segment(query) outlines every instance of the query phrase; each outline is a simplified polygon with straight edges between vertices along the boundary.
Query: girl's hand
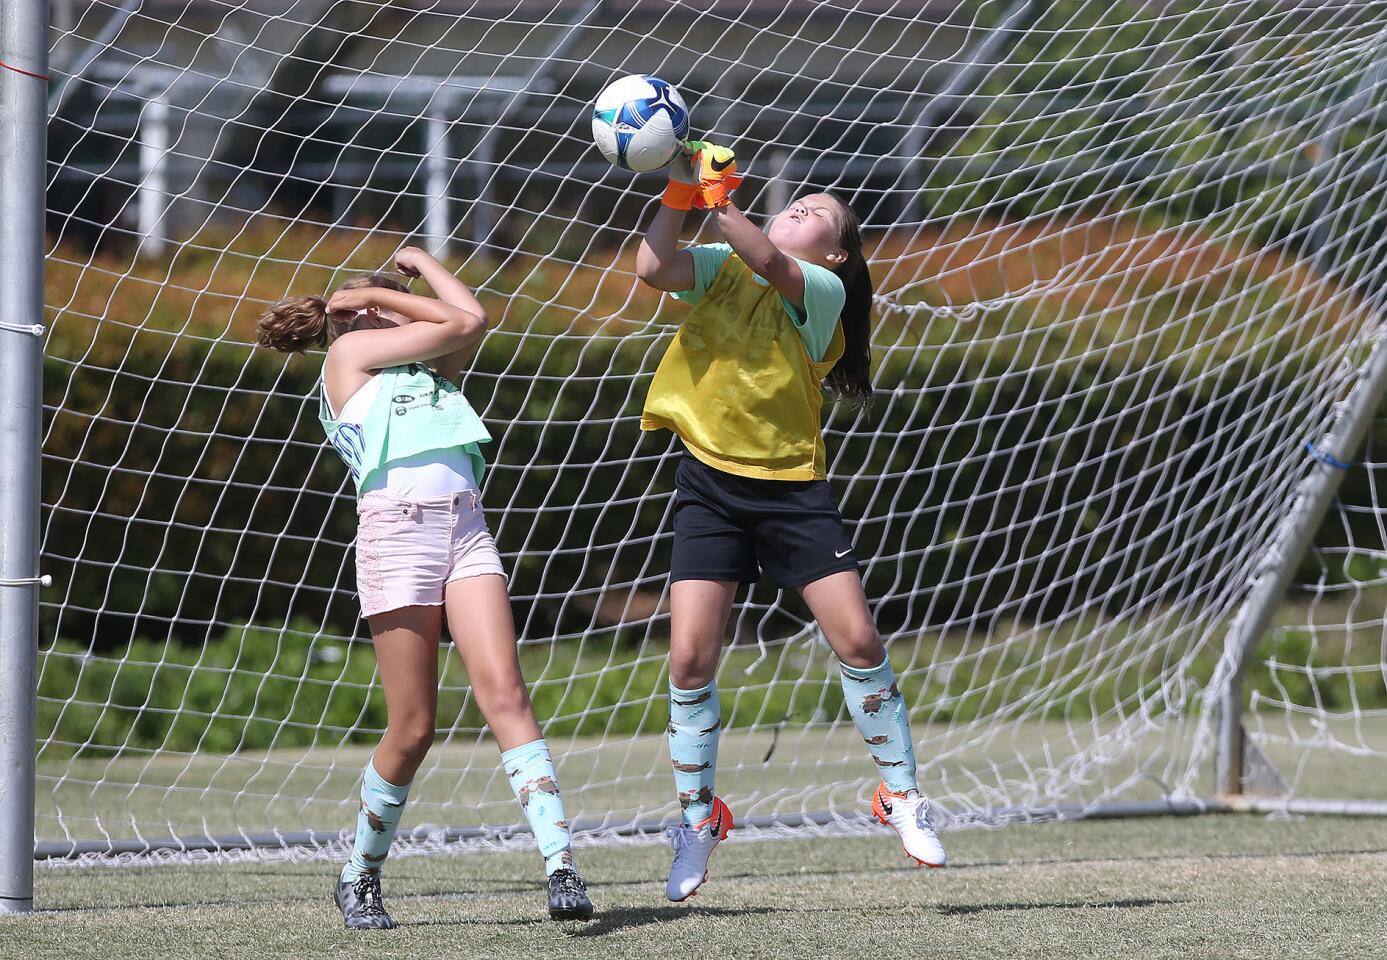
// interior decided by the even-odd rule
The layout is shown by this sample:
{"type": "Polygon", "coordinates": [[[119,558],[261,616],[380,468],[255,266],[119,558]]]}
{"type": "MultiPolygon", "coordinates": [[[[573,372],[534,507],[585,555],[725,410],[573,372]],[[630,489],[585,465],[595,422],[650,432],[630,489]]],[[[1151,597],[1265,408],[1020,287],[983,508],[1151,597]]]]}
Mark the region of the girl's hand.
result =
{"type": "Polygon", "coordinates": [[[684,149],[675,155],[669,166],[669,182],[662,200],[663,205],[676,209],[686,211],[696,207],[703,208],[700,185],[690,162],[691,153],[684,149]]]}
{"type": "Polygon", "coordinates": [[[669,165],[669,181],[690,184],[698,184],[698,179],[694,172],[691,162],[694,152],[682,146],[669,165]]]}
{"type": "Polygon", "coordinates": [[[377,292],[375,288],[356,288],[336,291],[327,301],[327,311],[330,317],[339,322],[348,322],[363,310],[376,314],[380,313],[372,295],[377,292]]]}
{"type": "Polygon", "coordinates": [[[407,277],[416,278],[421,277],[421,271],[436,262],[433,257],[419,247],[407,246],[398,251],[395,258],[396,271],[407,277]]]}

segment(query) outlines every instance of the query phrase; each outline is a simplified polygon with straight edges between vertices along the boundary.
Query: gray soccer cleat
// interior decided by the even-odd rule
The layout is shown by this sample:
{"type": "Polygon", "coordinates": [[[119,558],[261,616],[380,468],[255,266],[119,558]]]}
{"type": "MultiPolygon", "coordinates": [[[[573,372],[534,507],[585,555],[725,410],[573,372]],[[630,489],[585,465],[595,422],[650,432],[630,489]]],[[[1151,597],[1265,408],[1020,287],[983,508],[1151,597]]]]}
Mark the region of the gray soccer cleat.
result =
{"type": "Polygon", "coordinates": [[[398,925],[387,913],[383,904],[379,873],[368,873],[353,881],[337,881],[335,892],[335,902],[342,911],[345,925],[348,929],[393,929],[398,925]]]}
{"type": "Polygon", "coordinates": [[[548,877],[548,900],[550,917],[555,920],[590,920],[594,913],[594,907],[588,895],[585,883],[575,870],[566,867],[557,870],[548,877]]]}

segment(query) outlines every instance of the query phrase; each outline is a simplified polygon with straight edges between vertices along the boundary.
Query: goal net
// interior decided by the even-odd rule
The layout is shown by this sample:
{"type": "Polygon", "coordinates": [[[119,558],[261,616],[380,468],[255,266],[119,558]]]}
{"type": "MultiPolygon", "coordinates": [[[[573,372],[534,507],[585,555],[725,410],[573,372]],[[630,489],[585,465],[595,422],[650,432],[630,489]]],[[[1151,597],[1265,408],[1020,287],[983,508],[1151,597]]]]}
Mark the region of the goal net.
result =
{"type": "MultiPolygon", "coordinates": [[[[483,503],[509,572],[524,669],[577,826],[593,836],[673,819],[677,808],[664,738],[674,440],[637,429],[649,377],[686,308],[636,282],[633,251],[663,179],[611,169],[589,141],[590,101],[616,75],[650,72],[681,88],[697,131],[734,145],[746,177],[736,199],[758,219],[805,190],[835,189],[861,214],[877,293],[873,332],[875,406],[827,414],[830,477],[863,562],[864,585],[910,708],[923,786],[952,826],[1081,813],[1104,804],[1194,798],[1210,792],[1210,689],[1227,631],[1290,501],[1379,337],[1385,5],[1197,0],[1071,2],[519,3],[290,0],[184,4],[71,0],[52,4],[42,568],[55,579],[41,601],[37,840],[47,853],[335,840],[352,821],[358,775],[386,721],[368,634],[355,600],[353,488],[315,421],[320,353],[286,359],[251,347],[255,315],[286,293],[323,293],[350,273],[384,267],[400,244],[425,245],[475,288],[497,320],[462,387],[493,432],[483,503]]],[[[725,719],[718,787],[742,820],[765,827],[857,823],[878,777],[843,705],[832,656],[798,596],[761,583],[735,609],[719,677],[725,719]]],[[[1357,499],[1332,516],[1249,680],[1254,736],[1303,780],[1320,754],[1383,756],[1383,527],[1372,470],[1355,469],[1357,499]]],[[[510,835],[521,821],[458,659],[443,647],[438,742],[416,778],[405,828],[421,843],[510,835]]],[[[688,239],[720,239],[696,220],[688,239]]]]}
{"type": "MultiPolygon", "coordinates": [[[[1341,465],[1346,474],[1341,494],[1309,555],[1302,560],[1292,601],[1285,605],[1251,666],[1252,688],[1246,725],[1250,739],[1270,760],[1275,772],[1258,784],[1263,792],[1293,797],[1304,812],[1381,813],[1387,790],[1381,767],[1387,752],[1387,582],[1387,509],[1382,490],[1387,421],[1378,419],[1369,434],[1360,460],[1341,465]]],[[[1273,799],[1265,806],[1275,810],[1281,802],[1273,799]]]]}

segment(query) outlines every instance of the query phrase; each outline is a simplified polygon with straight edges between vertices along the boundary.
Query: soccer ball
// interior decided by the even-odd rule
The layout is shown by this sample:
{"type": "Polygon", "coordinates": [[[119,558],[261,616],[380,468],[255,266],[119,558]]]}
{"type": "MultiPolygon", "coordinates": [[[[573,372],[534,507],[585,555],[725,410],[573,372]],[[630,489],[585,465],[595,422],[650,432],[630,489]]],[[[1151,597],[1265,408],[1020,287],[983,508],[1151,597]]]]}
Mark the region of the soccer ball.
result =
{"type": "Polygon", "coordinates": [[[659,78],[645,75],[629,75],[609,84],[599,95],[595,102],[592,117],[593,139],[607,161],[622,168],[638,172],[655,171],[672,160],[689,131],[688,110],[677,89],[659,78]]]}

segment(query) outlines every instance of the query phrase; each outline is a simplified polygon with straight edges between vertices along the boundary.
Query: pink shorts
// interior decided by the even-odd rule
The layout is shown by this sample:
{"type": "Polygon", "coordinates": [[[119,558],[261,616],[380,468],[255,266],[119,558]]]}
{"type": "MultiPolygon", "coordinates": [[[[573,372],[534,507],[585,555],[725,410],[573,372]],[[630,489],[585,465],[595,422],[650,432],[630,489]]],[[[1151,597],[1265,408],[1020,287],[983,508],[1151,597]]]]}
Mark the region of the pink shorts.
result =
{"type": "Polygon", "coordinates": [[[475,491],[410,501],[380,490],[366,493],[358,503],[359,522],[356,549],[357,579],[362,618],[413,605],[442,605],[445,585],[452,581],[487,574],[506,575],[475,491]]]}

